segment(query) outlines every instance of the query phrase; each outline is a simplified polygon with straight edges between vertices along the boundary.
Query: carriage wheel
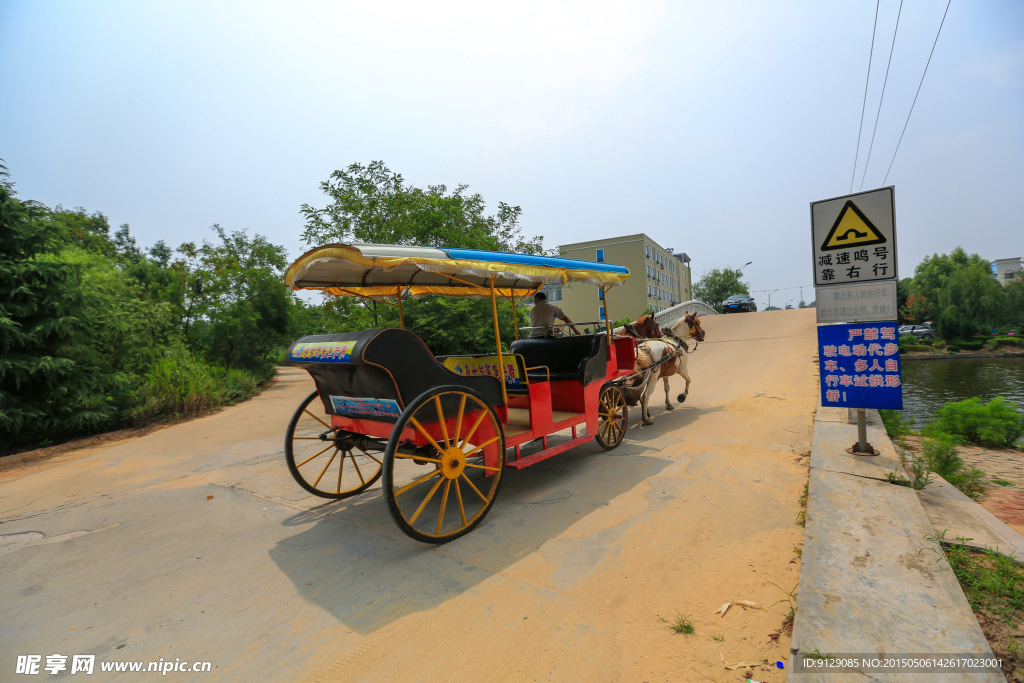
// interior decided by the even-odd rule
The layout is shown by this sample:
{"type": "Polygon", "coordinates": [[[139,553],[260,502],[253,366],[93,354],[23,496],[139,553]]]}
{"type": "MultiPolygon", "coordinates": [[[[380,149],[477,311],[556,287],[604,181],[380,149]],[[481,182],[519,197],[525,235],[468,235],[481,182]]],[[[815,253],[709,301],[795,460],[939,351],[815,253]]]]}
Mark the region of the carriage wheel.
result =
{"type": "Polygon", "coordinates": [[[481,522],[492,506],[498,492],[505,466],[503,429],[494,411],[481,394],[467,387],[443,386],[429,389],[407,406],[395,426],[384,454],[383,489],[391,515],[401,530],[414,539],[430,543],[445,543],[466,534],[481,522]],[[428,445],[415,448],[407,439],[412,433],[428,445]],[[444,420],[442,402],[447,408],[448,419],[444,420]],[[422,465],[433,466],[426,473],[422,465]]]}
{"type": "Polygon", "coordinates": [[[383,448],[371,441],[332,427],[330,417],[324,410],[322,402],[318,400],[318,392],[314,391],[299,405],[290,422],[285,437],[285,457],[289,471],[302,488],[315,495],[326,498],[341,499],[360,493],[376,482],[381,477],[383,448]]]}
{"type": "Polygon", "coordinates": [[[628,407],[622,390],[614,384],[607,384],[602,387],[599,397],[598,428],[595,436],[599,445],[606,450],[610,450],[618,446],[622,441],[626,432],[628,419],[628,407]]]}

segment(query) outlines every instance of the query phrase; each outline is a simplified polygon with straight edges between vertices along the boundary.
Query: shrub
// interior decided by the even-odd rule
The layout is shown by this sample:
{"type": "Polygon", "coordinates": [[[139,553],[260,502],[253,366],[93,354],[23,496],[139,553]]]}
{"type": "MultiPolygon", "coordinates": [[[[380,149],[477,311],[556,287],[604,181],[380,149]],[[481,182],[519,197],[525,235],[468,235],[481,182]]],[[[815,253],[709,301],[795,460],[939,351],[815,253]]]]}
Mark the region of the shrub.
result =
{"type": "Polygon", "coordinates": [[[937,411],[935,421],[926,427],[925,432],[928,436],[943,434],[959,436],[969,441],[991,447],[1012,447],[1024,434],[1024,417],[1015,404],[997,396],[984,405],[978,396],[961,401],[948,403],[937,411]]]}
{"type": "Polygon", "coordinates": [[[965,350],[980,350],[985,343],[985,339],[960,339],[955,341],[959,348],[965,350]]]}
{"type": "Polygon", "coordinates": [[[879,413],[888,435],[892,438],[898,438],[911,432],[912,428],[910,421],[905,419],[902,411],[884,409],[880,409],[879,413]]]}
{"type": "Polygon", "coordinates": [[[948,434],[938,434],[932,439],[926,439],[922,444],[922,456],[931,471],[937,474],[971,498],[977,500],[986,492],[981,482],[986,473],[976,468],[966,469],[957,449],[958,438],[948,434]]]}
{"type": "Polygon", "coordinates": [[[1005,345],[1024,348],[1024,337],[1012,337],[1007,336],[1003,337],[997,337],[993,340],[999,345],[1005,345]]]}
{"type": "Polygon", "coordinates": [[[927,463],[931,471],[941,476],[948,481],[962,469],[964,464],[957,451],[957,438],[947,434],[936,434],[934,438],[927,439],[922,442],[922,456],[927,463]]]}
{"type": "Polygon", "coordinates": [[[168,355],[156,361],[146,373],[143,386],[138,390],[138,406],[131,412],[137,423],[145,423],[163,416],[194,416],[218,407],[245,399],[257,393],[258,379],[249,372],[209,365],[181,347],[169,351],[168,355]]]}

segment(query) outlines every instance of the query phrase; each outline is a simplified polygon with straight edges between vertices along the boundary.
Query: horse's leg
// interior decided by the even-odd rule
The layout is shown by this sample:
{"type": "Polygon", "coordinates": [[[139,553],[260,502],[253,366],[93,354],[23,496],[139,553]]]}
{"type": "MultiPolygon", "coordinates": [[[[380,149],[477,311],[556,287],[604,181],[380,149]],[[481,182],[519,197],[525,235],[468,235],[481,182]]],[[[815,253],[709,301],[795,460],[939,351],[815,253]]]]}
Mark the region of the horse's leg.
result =
{"type": "Polygon", "coordinates": [[[668,375],[662,378],[664,386],[665,398],[665,404],[667,410],[674,410],[674,406],[671,404],[669,390],[669,380],[668,375]]]}
{"type": "Polygon", "coordinates": [[[685,379],[685,385],[684,392],[677,397],[678,402],[682,403],[686,401],[691,380],[687,370],[687,360],[685,356],[682,356],[679,363],[677,373],[685,379]]]}
{"type": "MultiPolygon", "coordinates": [[[[651,377],[648,382],[641,397],[641,405],[642,409],[641,413],[642,417],[642,425],[648,425],[653,424],[653,420],[649,414],[649,399],[657,385],[658,377],[651,377]]],[[[656,372],[659,370],[656,369],[651,372],[656,372]]]]}

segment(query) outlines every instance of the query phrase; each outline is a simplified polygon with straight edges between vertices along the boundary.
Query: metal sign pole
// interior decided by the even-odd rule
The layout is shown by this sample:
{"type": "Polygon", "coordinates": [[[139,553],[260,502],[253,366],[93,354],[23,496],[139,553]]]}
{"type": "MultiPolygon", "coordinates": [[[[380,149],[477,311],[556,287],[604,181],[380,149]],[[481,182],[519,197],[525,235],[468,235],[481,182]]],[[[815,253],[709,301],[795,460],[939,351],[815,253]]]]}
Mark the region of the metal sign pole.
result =
{"type": "Polygon", "coordinates": [[[867,442],[866,411],[862,407],[857,409],[858,440],[857,449],[858,454],[865,454],[878,455],[867,442]]]}

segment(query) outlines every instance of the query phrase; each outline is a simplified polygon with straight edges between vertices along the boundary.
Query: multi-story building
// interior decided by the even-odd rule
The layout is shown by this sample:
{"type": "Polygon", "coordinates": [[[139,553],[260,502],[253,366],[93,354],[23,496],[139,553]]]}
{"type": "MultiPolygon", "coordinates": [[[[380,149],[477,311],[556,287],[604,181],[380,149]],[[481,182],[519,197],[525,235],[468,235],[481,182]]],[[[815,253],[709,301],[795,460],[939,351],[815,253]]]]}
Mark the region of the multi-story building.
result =
{"type": "Polygon", "coordinates": [[[1014,257],[1016,258],[998,259],[992,263],[993,272],[996,278],[1003,286],[1007,286],[1016,278],[1022,277],[1021,271],[1024,270],[1021,257],[1014,257]]]}
{"type": "Polygon", "coordinates": [[[647,235],[641,233],[559,246],[560,256],[585,261],[614,263],[628,267],[632,276],[621,286],[612,288],[608,293],[608,302],[603,300],[597,287],[580,283],[569,286],[547,288],[549,300],[562,308],[571,319],[582,322],[604,320],[607,315],[613,322],[628,317],[635,319],[648,310],[659,311],[692,299],[692,283],[689,257],[684,253],[675,253],[674,249],[662,247],[647,235]]]}

